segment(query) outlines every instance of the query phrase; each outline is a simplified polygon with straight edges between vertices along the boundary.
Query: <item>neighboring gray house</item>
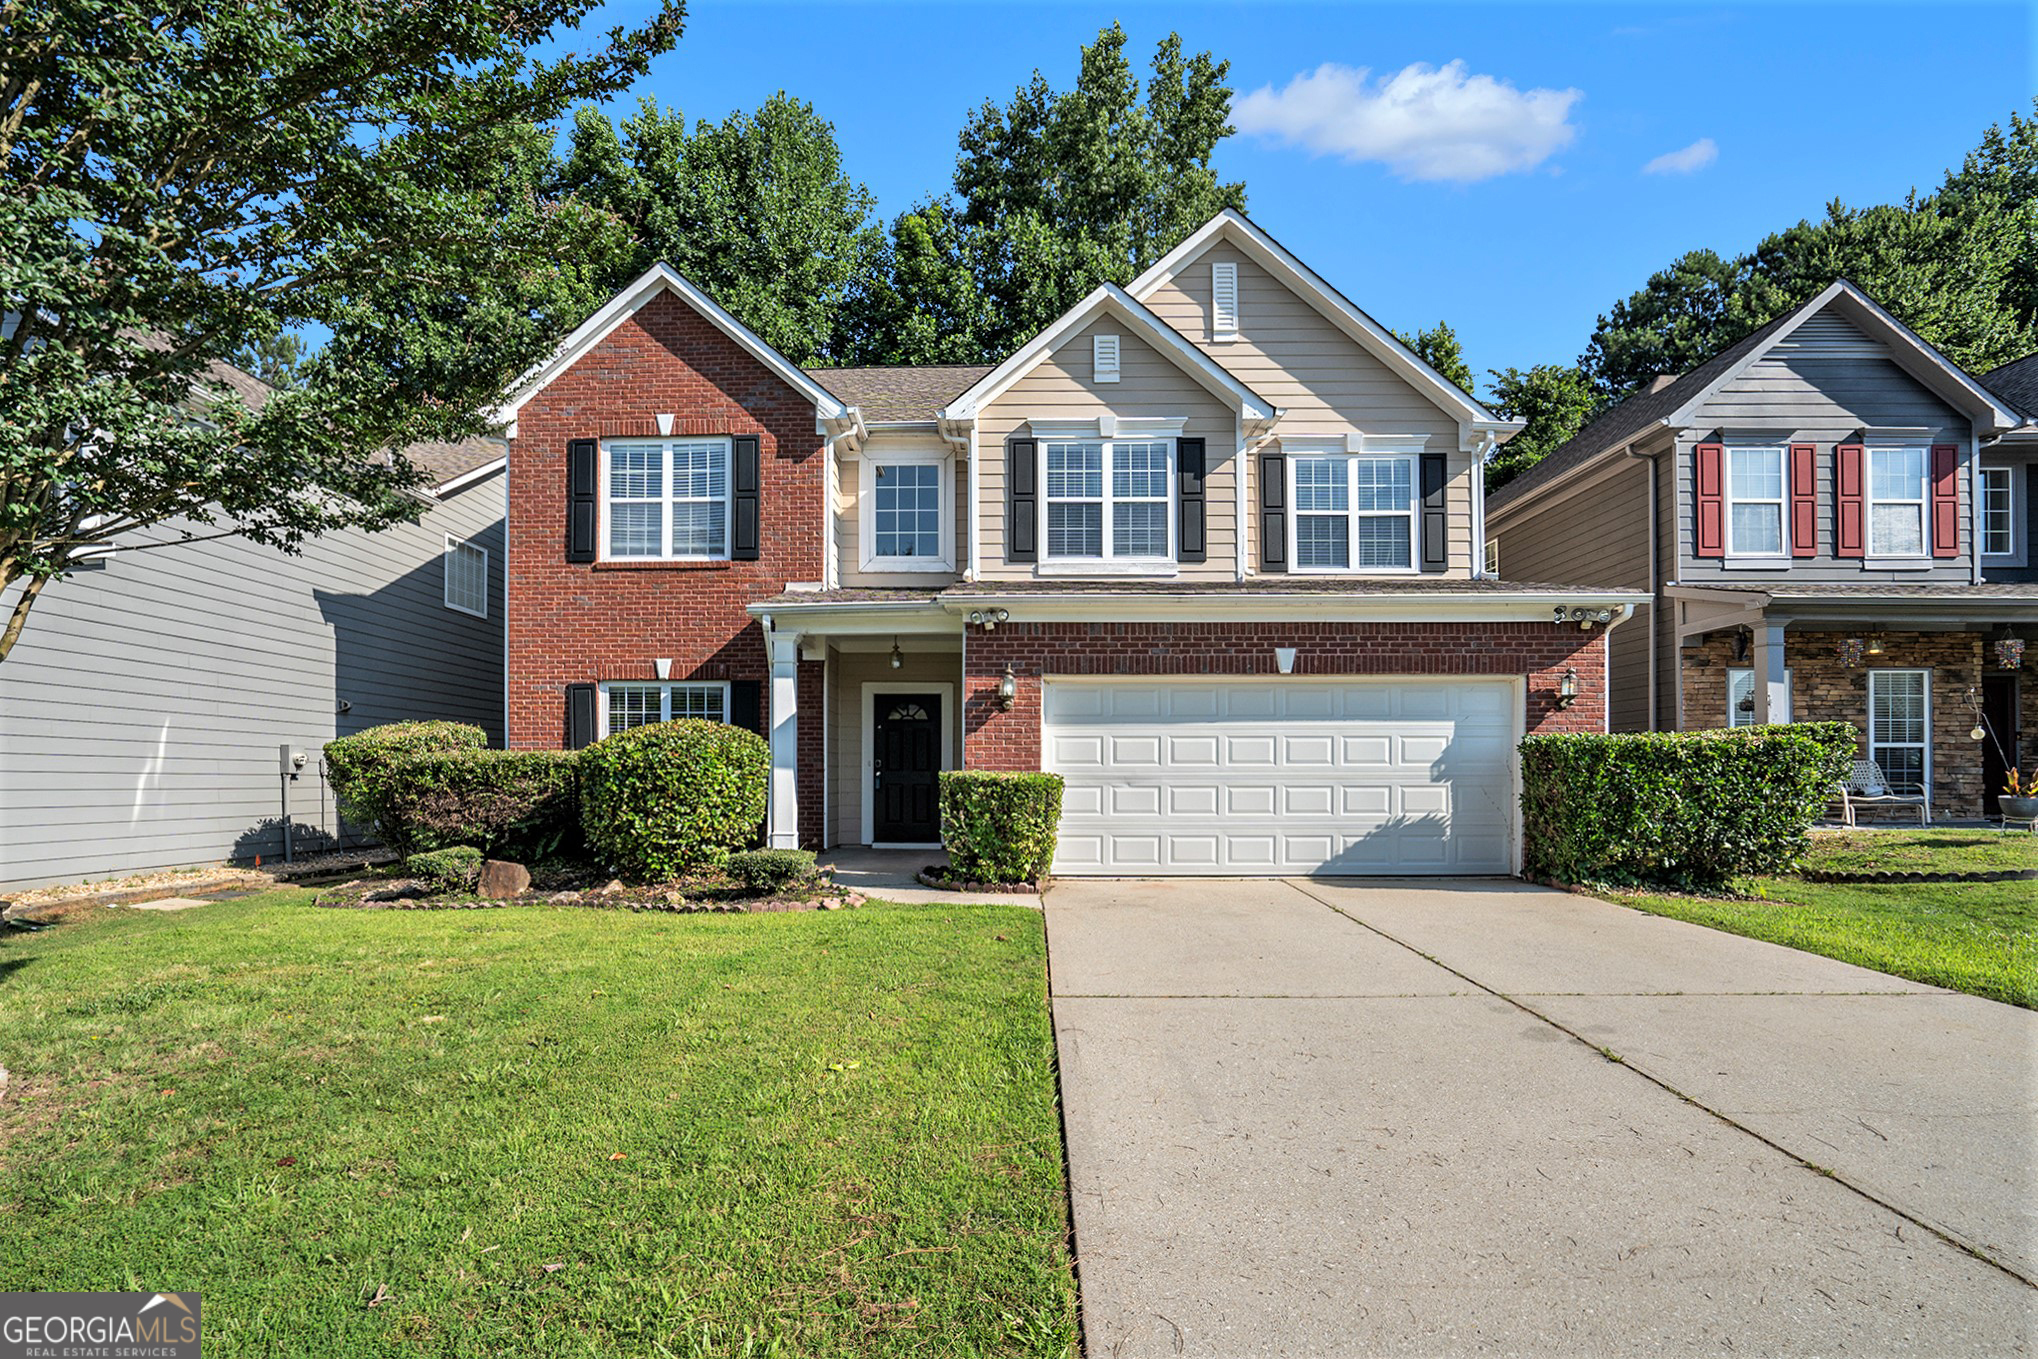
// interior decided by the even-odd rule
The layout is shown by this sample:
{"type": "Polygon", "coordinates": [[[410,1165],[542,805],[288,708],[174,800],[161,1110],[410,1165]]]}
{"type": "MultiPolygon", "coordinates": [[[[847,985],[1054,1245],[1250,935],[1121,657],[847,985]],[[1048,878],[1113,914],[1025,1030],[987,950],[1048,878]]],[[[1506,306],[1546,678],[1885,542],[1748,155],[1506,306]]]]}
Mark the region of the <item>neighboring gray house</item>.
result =
{"type": "MultiPolygon", "coordinates": [[[[2029,419],[1905,328],[1857,288],[1843,280],[1683,375],[1665,378],[1611,410],[1487,501],[1487,532],[1504,578],[1635,588],[1651,595],[1636,622],[1611,634],[1610,695],[1614,730],[1688,729],[1798,720],[1846,720],[1864,732],[1864,751],[1894,779],[1929,786],[1936,812],[1973,816],[1992,804],[2004,769],[2032,752],[2017,740],[2038,718],[2038,685],[1998,642],[2038,638],[2038,587],[1982,545],[2014,545],[2000,518],[2006,439],[2029,419]]],[[[2017,532],[2028,533],[2028,505],[2011,508],[2017,532]]]]}
{"type": "MultiPolygon", "coordinates": [[[[503,447],[477,439],[408,450],[435,482],[423,520],[372,534],[350,529],[311,540],[297,557],[235,537],[100,557],[45,592],[0,676],[0,889],[232,859],[281,858],[286,798],[297,850],[332,845],[342,832],[320,761],[323,742],[383,722],[437,717],[473,722],[502,743],[504,679],[503,447]],[[307,756],[301,773],[286,779],[279,746],[307,756]]],[[[136,542],[174,539],[166,527],[136,534],[136,542]]],[[[260,384],[236,372],[234,385],[260,384]]]]}

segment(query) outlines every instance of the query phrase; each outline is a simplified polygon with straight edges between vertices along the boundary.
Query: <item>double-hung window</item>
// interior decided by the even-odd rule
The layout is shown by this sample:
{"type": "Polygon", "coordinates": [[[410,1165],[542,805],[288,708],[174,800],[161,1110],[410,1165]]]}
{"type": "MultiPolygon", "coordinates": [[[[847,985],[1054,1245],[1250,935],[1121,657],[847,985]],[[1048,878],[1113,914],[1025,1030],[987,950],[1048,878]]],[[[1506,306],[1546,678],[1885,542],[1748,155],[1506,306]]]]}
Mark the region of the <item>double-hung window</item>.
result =
{"type": "Polygon", "coordinates": [[[945,570],[953,568],[949,522],[952,493],[948,490],[946,460],[939,457],[875,457],[868,457],[862,462],[867,483],[861,489],[862,567],[867,570],[945,570]]]}
{"type": "Polygon", "coordinates": [[[1772,447],[1730,447],[1726,449],[1727,551],[1730,556],[1782,557],[1788,549],[1784,538],[1787,490],[1784,449],[1772,447]]]}
{"type": "Polygon", "coordinates": [[[1981,549],[1984,556],[2007,558],[2018,557],[2016,501],[2014,491],[2013,469],[2006,467],[1988,467],[1980,470],[1981,505],[1981,549]]]}
{"type": "Polygon", "coordinates": [[[1295,570],[1302,571],[1413,571],[1417,505],[1416,459],[1406,455],[1308,454],[1290,456],[1295,570]]]}
{"type": "Polygon", "coordinates": [[[603,700],[599,735],[603,737],[636,727],[685,718],[698,718],[720,723],[728,722],[728,686],[726,682],[694,682],[690,683],[606,683],[601,686],[603,700]]]}
{"type": "Polygon", "coordinates": [[[1049,441],[1045,446],[1044,501],[1047,559],[1067,561],[1118,559],[1156,561],[1172,559],[1171,526],[1172,440],[1109,440],[1049,441]]]}
{"type": "MultiPolygon", "coordinates": [[[[1728,726],[1733,727],[1756,725],[1754,679],[1754,670],[1750,668],[1731,668],[1726,671],[1728,726]]],[[[1790,671],[1785,670],[1785,705],[1783,713],[1771,713],[1772,721],[1787,723],[1792,721],[1792,676],[1790,671]]]]}
{"type": "Polygon", "coordinates": [[[730,520],[729,470],[730,442],[726,437],[670,440],[616,440],[604,445],[603,503],[605,556],[610,559],[695,560],[723,559],[729,557],[730,520]]]}
{"type": "Polygon", "coordinates": [[[1922,447],[1889,447],[1867,449],[1867,551],[1869,557],[1922,557],[1928,552],[1927,523],[1928,494],[1927,481],[1928,450],[1922,447]]]}
{"type": "Polygon", "coordinates": [[[489,591],[488,551],[482,546],[447,535],[443,558],[444,578],[443,598],[445,607],[485,619],[488,615],[489,591]]]}
{"type": "Polygon", "coordinates": [[[1868,754],[1893,784],[1911,786],[1900,791],[1923,787],[1929,774],[1929,672],[1922,669],[1872,669],[1868,675],[1868,754]]]}

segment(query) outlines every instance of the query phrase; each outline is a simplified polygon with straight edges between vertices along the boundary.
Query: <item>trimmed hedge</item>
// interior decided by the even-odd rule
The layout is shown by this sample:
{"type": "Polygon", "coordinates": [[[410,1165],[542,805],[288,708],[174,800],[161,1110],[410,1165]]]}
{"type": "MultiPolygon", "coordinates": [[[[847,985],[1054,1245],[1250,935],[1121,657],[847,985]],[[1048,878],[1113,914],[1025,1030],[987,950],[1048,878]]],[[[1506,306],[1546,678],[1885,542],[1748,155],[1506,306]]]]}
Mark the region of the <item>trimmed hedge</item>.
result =
{"type": "MultiPolygon", "coordinates": [[[[327,743],[323,748],[326,771],[344,817],[363,826],[373,826],[388,839],[388,832],[383,827],[390,795],[399,787],[394,766],[400,761],[418,755],[485,748],[487,736],[479,726],[446,721],[387,723],[327,743]]],[[[391,841],[390,848],[407,853],[407,847],[391,841]]]]}
{"type": "Polygon", "coordinates": [[[410,855],[404,861],[404,872],[439,891],[455,891],[473,887],[477,881],[484,857],[480,849],[470,846],[454,846],[410,855]]]}
{"type": "Polygon", "coordinates": [[[607,738],[579,752],[582,827],[590,851],[613,873],[639,881],[666,880],[691,870],[723,864],[732,850],[753,843],[765,813],[770,749],[759,735],[741,728],[701,719],[684,719],[638,727],[607,738]]]}
{"type": "Polygon", "coordinates": [[[725,870],[748,890],[761,893],[780,891],[792,886],[807,884],[817,877],[816,856],[812,851],[792,849],[759,849],[740,852],[730,855],[725,870]]]}
{"type": "Polygon", "coordinates": [[[1783,871],[1806,851],[1809,830],[1856,759],[1858,733],[1847,723],[1809,723],[1680,733],[1532,735],[1522,743],[1524,873],[1565,882],[1720,887],[1736,876],[1783,871]]]}
{"type": "Polygon", "coordinates": [[[956,879],[988,883],[1036,882],[1047,875],[1055,853],[1063,793],[1063,780],[1059,775],[1027,772],[1003,773],[947,770],[939,775],[942,839],[956,879]]]}
{"type": "Polygon", "coordinates": [[[488,856],[528,863],[577,849],[579,830],[575,778],[576,752],[465,749],[409,755],[390,765],[390,786],[382,795],[381,827],[384,839],[401,852],[438,849],[456,845],[478,845],[488,856]]]}

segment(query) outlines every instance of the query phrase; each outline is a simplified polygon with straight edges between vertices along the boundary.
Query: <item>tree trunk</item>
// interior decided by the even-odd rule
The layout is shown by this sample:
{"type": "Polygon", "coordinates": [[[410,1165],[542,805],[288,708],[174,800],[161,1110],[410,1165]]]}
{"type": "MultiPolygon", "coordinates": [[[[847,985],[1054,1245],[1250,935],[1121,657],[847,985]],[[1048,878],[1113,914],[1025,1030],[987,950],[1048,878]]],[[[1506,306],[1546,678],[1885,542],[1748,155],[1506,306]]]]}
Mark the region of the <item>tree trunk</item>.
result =
{"type": "MultiPolygon", "coordinates": [[[[3,631],[0,631],[0,663],[4,663],[21,634],[29,614],[41,592],[48,582],[49,577],[31,577],[25,581],[22,593],[13,606],[3,631]]],[[[11,582],[0,582],[1,589],[11,582]]]]}

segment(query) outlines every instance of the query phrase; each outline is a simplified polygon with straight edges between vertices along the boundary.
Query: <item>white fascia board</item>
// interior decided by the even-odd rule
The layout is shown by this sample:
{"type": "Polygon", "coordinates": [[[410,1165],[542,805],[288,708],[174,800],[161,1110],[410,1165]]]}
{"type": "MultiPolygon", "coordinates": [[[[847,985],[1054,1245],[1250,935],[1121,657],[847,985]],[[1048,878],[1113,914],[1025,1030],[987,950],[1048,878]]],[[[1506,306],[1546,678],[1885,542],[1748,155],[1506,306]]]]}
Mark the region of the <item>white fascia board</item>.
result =
{"type": "Polygon", "coordinates": [[[1047,358],[1059,342],[1099,315],[1110,314],[1125,322],[1147,343],[1251,420],[1270,420],[1276,409],[1123,289],[1108,283],[1101,285],[942,410],[939,417],[949,421],[971,419],[1047,358]]]}
{"type": "Polygon", "coordinates": [[[1356,342],[1449,415],[1463,422],[1513,435],[1525,422],[1505,421],[1440,374],[1242,213],[1227,207],[1132,282],[1126,290],[1141,300],[1202,253],[1209,243],[1222,235],[1283,281],[1356,342]]]}
{"type": "Polygon", "coordinates": [[[1991,430],[2007,430],[2023,422],[2020,416],[1847,280],[1838,280],[1827,286],[1818,296],[1806,303],[1771,335],[1697,392],[1662,423],[1683,427],[1696,421],[1698,410],[1724,387],[1835,300],[1845,300],[1853,314],[1847,318],[1878,333],[1899,365],[1943,396],[1956,395],[1971,416],[1986,410],[1991,430]]]}
{"type": "Polygon", "coordinates": [[[432,488],[434,494],[440,498],[457,493],[506,469],[507,458],[502,457],[458,475],[432,488]]]}
{"type": "Polygon", "coordinates": [[[1132,591],[1044,596],[1038,593],[984,594],[944,597],[941,605],[959,615],[981,608],[1004,608],[1018,622],[1191,622],[1195,621],[1420,622],[1551,622],[1554,607],[1625,608],[1629,614],[1649,601],[1648,594],[1629,591],[1582,593],[1492,592],[1362,595],[1264,593],[1228,595],[1216,593],[1142,594],[1132,591]]]}
{"type": "Polygon", "coordinates": [[[513,422],[522,406],[661,292],[671,291],[815,405],[819,419],[841,420],[852,410],[667,264],[654,265],[567,336],[549,357],[528,371],[510,386],[507,398],[489,414],[502,426],[513,422]]]}
{"type": "Polygon", "coordinates": [[[824,634],[833,636],[886,635],[915,632],[959,633],[963,626],[960,618],[932,599],[891,601],[759,601],[746,606],[751,617],[772,618],[774,630],[824,634]]]}

